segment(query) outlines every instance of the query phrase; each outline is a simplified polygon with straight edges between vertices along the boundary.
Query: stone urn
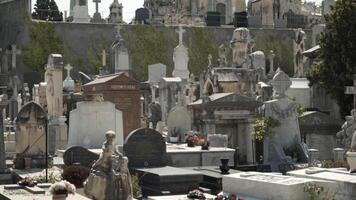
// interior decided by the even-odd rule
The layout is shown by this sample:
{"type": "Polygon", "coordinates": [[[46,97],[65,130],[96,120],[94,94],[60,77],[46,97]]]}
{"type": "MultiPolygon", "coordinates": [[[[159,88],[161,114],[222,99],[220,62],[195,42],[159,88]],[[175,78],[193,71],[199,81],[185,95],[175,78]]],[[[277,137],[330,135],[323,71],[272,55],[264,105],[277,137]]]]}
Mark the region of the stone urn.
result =
{"type": "Polygon", "coordinates": [[[356,131],[355,131],[352,138],[351,148],[350,149],[346,154],[347,161],[350,167],[350,171],[351,173],[356,172],[356,131]]]}

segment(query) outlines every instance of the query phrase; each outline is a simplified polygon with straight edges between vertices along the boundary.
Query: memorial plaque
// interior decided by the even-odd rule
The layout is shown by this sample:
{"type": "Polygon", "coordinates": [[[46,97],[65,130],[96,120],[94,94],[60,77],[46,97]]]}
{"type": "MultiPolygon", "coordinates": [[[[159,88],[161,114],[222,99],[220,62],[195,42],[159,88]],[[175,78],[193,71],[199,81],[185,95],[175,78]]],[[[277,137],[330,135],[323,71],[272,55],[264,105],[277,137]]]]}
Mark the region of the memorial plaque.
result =
{"type": "Polygon", "coordinates": [[[166,156],[166,145],[164,139],[160,133],[152,129],[145,128],[141,128],[134,131],[129,134],[125,141],[123,149],[124,151],[124,155],[128,157],[129,161],[129,168],[152,167],[162,167],[167,165],[166,156]]]}

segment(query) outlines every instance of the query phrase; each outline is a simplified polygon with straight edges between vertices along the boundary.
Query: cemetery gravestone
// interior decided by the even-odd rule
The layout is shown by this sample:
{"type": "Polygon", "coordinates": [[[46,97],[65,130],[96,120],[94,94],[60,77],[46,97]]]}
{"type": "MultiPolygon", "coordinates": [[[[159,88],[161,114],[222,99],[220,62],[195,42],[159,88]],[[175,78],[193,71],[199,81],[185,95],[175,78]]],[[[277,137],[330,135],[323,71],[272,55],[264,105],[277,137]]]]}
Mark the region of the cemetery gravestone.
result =
{"type": "Polygon", "coordinates": [[[228,135],[214,134],[210,135],[208,135],[208,140],[210,144],[210,147],[227,147],[228,145],[228,135]]]}
{"type": "Polygon", "coordinates": [[[88,12],[88,0],[77,0],[75,6],[73,8],[73,22],[76,23],[86,23],[90,22],[90,18],[88,12]]]}
{"type": "Polygon", "coordinates": [[[86,101],[82,102],[77,102],[77,109],[70,111],[69,128],[69,132],[68,147],[75,146],[81,146],[87,148],[100,149],[103,142],[104,142],[105,138],[102,134],[109,130],[113,130],[117,133],[116,140],[116,144],[121,145],[123,144],[123,116],[122,111],[116,109],[114,104],[110,102],[92,102],[86,101]]]}
{"type": "Polygon", "coordinates": [[[133,168],[148,167],[159,167],[166,166],[167,161],[166,160],[166,145],[164,139],[160,133],[152,129],[145,128],[141,128],[133,131],[126,139],[124,145],[124,155],[128,157],[129,161],[129,168],[135,167],[133,168]]]}
{"type": "Polygon", "coordinates": [[[99,155],[90,151],[87,149],[83,147],[79,146],[73,146],[69,148],[64,152],[63,157],[64,164],[68,166],[68,165],[79,164],[79,165],[87,167],[92,166],[93,163],[98,159],[99,155]]]}
{"type": "Polygon", "coordinates": [[[177,105],[169,112],[167,120],[168,132],[168,136],[171,137],[179,137],[179,141],[181,142],[185,142],[185,133],[186,133],[191,130],[191,118],[190,114],[187,109],[183,106],[177,105]]]}
{"type": "Polygon", "coordinates": [[[43,165],[43,160],[45,156],[46,150],[46,134],[47,114],[40,105],[33,102],[30,102],[23,107],[20,111],[15,121],[16,125],[16,133],[15,137],[16,143],[16,161],[15,166],[18,165],[21,169],[21,163],[24,158],[33,158],[32,164],[36,164],[36,158],[40,157],[39,163],[39,167],[43,165]]]}
{"type": "Polygon", "coordinates": [[[167,157],[165,140],[160,133],[152,129],[142,128],[134,131],[126,138],[124,146],[124,155],[128,157],[130,169],[142,176],[140,183],[143,195],[183,194],[187,194],[191,190],[197,188],[202,180],[203,176],[200,172],[185,169],[166,166],[167,161],[166,160],[167,157]]]}
{"type": "Polygon", "coordinates": [[[158,84],[160,80],[164,77],[166,77],[166,70],[167,66],[163,64],[159,63],[151,65],[148,66],[149,76],[149,82],[153,84],[158,84]]]}
{"type": "Polygon", "coordinates": [[[189,79],[189,74],[188,65],[189,59],[188,50],[183,43],[183,35],[186,31],[184,30],[182,26],[180,26],[178,31],[177,32],[179,35],[179,45],[174,49],[174,53],[173,57],[174,65],[173,76],[175,77],[179,77],[183,79],[189,79]]]}

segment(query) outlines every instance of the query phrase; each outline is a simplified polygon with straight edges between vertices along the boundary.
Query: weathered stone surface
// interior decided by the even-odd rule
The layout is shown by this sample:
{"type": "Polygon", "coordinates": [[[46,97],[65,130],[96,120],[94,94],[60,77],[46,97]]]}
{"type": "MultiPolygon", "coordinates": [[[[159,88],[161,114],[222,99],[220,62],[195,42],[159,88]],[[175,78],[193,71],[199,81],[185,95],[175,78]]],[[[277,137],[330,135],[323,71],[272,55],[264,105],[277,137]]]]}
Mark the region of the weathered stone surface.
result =
{"type": "Polygon", "coordinates": [[[16,125],[16,133],[15,137],[16,141],[16,154],[23,156],[31,156],[44,155],[46,151],[45,147],[46,137],[46,132],[47,114],[40,105],[33,102],[30,102],[23,107],[20,111],[15,121],[16,125]]]}
{"type": "Polygon", "coordinates": [[[86,101],[77,103],[77,109],[70,111],[69,128],[69,132],[68,147],[75,146],[81,146],[87,148],[101,148],[101,144],[105,141],[103,135],[106,131],[111,130],[115,130],[117,134],[116,141],[117,145],[122,145],[124,136],[123,133],[123,116],[122,111],[116,109],[114,104],[110,102],[93,102],[86,101]]]}
{"type": "Polygon", "coordinates": [[[145,128],[141,128],[134,131],[130,133],[130,135],[126,138],[123,149],[124,151],[124,155],[128,157],[129,161],[129,168],[135,167],[133,168],[146,167],[160,167],[166,165],[166,145],[164,139],[160,133],[152,129],[145,128]]]}

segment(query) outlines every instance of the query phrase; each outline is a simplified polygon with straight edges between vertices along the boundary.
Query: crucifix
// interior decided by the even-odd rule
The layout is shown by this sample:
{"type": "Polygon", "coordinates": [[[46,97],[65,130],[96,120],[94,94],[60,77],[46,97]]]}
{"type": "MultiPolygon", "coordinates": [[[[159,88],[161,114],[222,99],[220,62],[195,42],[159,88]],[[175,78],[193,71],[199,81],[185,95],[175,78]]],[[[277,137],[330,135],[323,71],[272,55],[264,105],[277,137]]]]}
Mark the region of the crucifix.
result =
{"type": "Polygon", "coordinates": [[[179,28],[180,29],[175,31],[179,34],[179,43],[180,45],[183,44],[183,34],[187,31],[185,30],[184,30],[182,25],[180,25],[179,28]]]}
{"type": "Polygon", "coordinates": [[[16,55],[20,55],[21,54],[21,50],[18,50],[15,44],[11,45],[11,50],[7,50],[6,52],[7,54],[11,54],[12,60],[12,70],[16,70],[16,55]]]}
{"type": "Polygon", "coordinates": [[[69,64],[68,64],[64,67],[67,71],[67,75],[66,80],[71,80],[72,78],[70,76],[70,71],[74,68],[69,64]]]}
{"type": "Polygon", "coordinates": [[[356,115],[356,111],[355,113],[356,109],[355,111],[356,107],[356,74],[354,74],[353,77],[353,86],[349,86],[345,87],[345,94],[352,94],[353,96],[353,110],[351,112],[352,115],[355,119],[356,115]]]}
{"type": "Polygon", "coordinates": [[[96,13],[99,13],[99,10],[98,12],[99,8],[99,3],[101,3],[101,0],[93,0],[93,1],[96,5],[96,13]]]}

